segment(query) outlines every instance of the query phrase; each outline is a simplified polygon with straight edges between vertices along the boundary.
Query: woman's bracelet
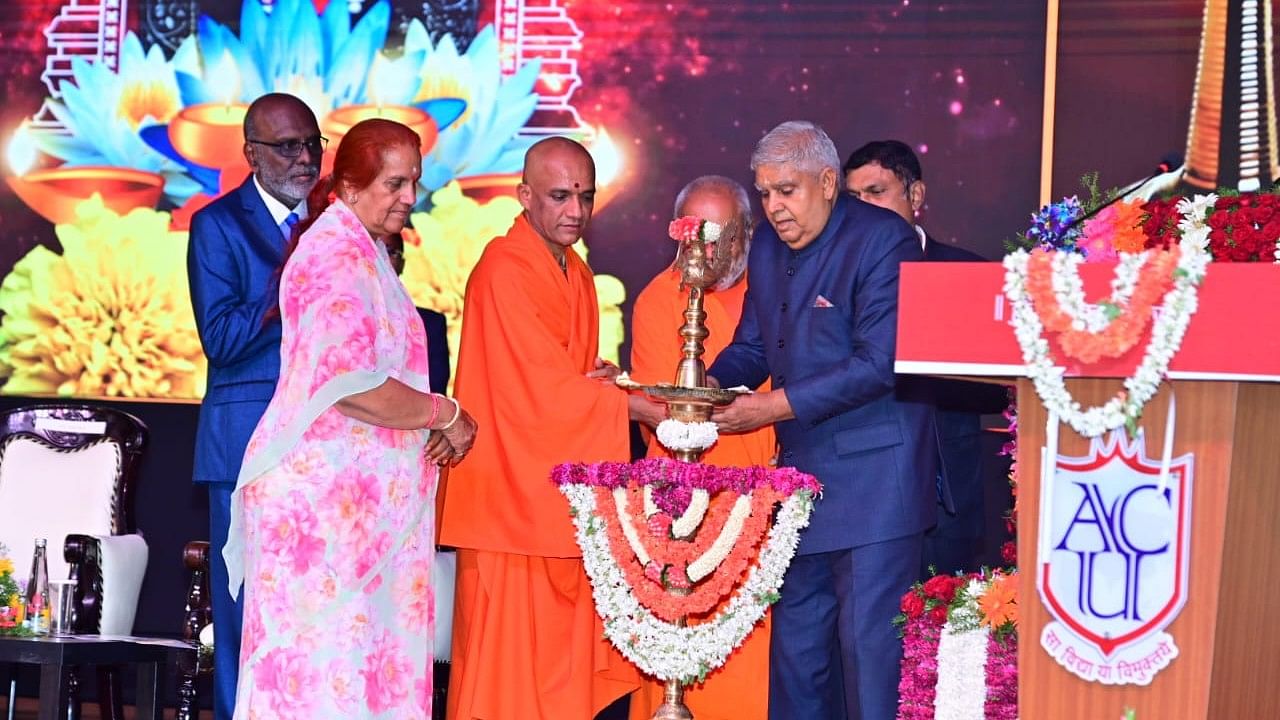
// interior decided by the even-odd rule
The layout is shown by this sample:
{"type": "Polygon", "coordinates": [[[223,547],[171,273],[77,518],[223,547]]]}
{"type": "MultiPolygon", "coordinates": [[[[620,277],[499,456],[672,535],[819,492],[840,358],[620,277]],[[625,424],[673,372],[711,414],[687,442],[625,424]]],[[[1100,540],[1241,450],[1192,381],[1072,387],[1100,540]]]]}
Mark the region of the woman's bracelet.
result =
{"type": "Polygon", "coordinates": [[[430,428],[436,421],[439,414],[439,395],[432,393],[431,395],[432,409],[430,417],[423,427],[430,428]]]}
{"type": "Polygon", "coordinates": [[[455,425],[459,419],[461,414],[460,406],[456,400],[449,396],[445,395],[444,398],[452,403],[455,409],[455,413],[451,420],[444,426],[438,429],[441,431],[447,431],[455,425]]]}

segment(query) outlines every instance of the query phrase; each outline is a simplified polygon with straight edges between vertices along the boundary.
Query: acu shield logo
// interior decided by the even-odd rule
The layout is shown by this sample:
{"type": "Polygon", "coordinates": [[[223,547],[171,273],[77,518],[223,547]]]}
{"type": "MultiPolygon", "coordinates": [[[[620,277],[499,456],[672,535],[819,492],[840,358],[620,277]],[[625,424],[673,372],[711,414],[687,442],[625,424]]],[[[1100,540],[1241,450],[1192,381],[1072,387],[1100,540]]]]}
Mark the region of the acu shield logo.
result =
{"type": "Polygon", "coordinates": [[[1147,458],[1143,434],[1131,441],[1120,430],[1094,439],[1086,457],[1058,456],[1052,480],[1042,489],[1037,585],[1039,594],[1053,618],[1041,634],[1041,645],[1063,666],[1084,680],[1109,684],[1146,684],[1179,653],[1172,637],[1163,631],[1180,611],[1187,599],[1193,459],[1189,454],[1171,460],[1166,483],[1162,485],[1160,461],[1147,458]]]}

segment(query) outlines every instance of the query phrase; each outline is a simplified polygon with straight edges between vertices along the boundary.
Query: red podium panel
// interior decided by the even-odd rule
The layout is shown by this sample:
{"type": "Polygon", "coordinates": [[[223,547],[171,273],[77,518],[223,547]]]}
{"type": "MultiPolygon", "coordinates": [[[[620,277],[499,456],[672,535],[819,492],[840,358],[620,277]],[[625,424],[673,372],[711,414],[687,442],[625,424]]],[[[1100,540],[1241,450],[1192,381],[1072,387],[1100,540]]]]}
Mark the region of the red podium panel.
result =
{"type": "MultiPolygon", "coordinates": [[[[1083,681],[1063,668],[1040,646],[1041,634],[1051,618],[1037,591],[1041,456],[1046,438],[1047,413],[1025,373],[1020,351],[1008,321],[1011,309],[1002,292],[1004,269],[997,263],[909,263],[902,268],[896,369],[901,373],[994,377],[1017,382],[1019,421],[1018,561],[1022,571],[1019,589],[1019,717],[1040,720],[1119,717],[1125,707],[1135,708],[1140,719],[1208,720],[1280,718],[1280,685],[1275,678],[1280,625],[1273,620],[1280,591],[1280,521],[1280,442],[1275,441],[1280,422],[1280,265],[1213,263],[1199,291],[1199,306],[1169,372],[1170,379],[1146,408],[1140,424],[1152,457],[1163,451],[1164,424],[1171,394],[1177,394],[1178,414],[1173,454],[1194,454],[1196,473],[1190,537],[1189,594],[1181,614],[1166,628],[1180,647],[1179,655],[1147,685],[1105,685],[1083,681]]],[[[1136,366],[1147,343],[1146,337],[1127,356],[1085,368],[1067,364],[1067,389],[1085,406],[1104,403],[1136,366]]],[[[1113,266],[1098,264],[1082,268],[1088,297],[1097,299],[1107,292],[1113,266]]],[[[1062,425],[1058,452],[1071,457],[1085,454],[1090,441],[1062,425]]]]}
{"type": "MultiPolygon", "coordinates": [[[[1024,374],[1021,353],[1009,322],[1011,307],[1003,295],[1004,269],[999,263],[909,263],[902,265],[896,371],[902,373],[1016,377],[1024,374]]],[[[1213,263],[1199,291],[1199,307],[1190,324],[1180,352],[1173,359],[1169,373],[1171,379],[1258,381],[1280,382],[1280,265],[1264,264],[1213,263]]],[[[1083,368],[1075,363],[1066,363],[1067,377],[1126,377],[1137,367],[1149,338],[1149,333],[1125,356],[1083,368]]],[[[1089,299],[1105,297],[1115,264],[1084,264],[1082,274],[1089,299]]],[[[1054,358],[1063,358],[1062,352],[1054,352],[1054,358]]]]}

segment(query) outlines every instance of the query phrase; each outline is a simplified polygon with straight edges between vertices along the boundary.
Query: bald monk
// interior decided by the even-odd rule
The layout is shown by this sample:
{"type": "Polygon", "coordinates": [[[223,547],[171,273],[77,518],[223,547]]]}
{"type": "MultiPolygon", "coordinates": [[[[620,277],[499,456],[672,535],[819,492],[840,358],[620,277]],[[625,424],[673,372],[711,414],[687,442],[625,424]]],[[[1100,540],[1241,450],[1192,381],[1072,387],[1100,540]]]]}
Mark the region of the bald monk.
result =
{"type": "MultiPolygon", "coordinates": [[[[726,245],[734,260],[723,278],[704,295],[705,323],[710,333],[704,344],[708,365],[731,340],[742,309],[746,288],[747,257],[753,225],[749,199],[743,187],[729,178],[711,175],[697,178],[682,189],[675,200],[675,217],[692,215],[723,224],[737,219],[740,230],[726,245]]],[[[705,683],[688,688],[684,700],[697,720],[764,720],[767,714],[768,686],[769,625],[767,621],[753,631],[723,667],[709,676],[705,683]]],[[[631,366],[633,379],[643,383],[671,382],[680,357],[682,340],[678,333],[689,294],[680,289],[680,273],[674,266],[657,275],[639,295],[633,309],[631,366]]],[[[773,457],[775,441],[771,425],[746,433],[720,436],[716,444],[703,455],[702,462],[723,466],[768,465],[773,457]]],[[[631,700],[631,720],[649,720],[662,701],[663,685],[649,677],[631,700]]],[[[650,431],[648,455],[652,457],[668,455],[650,431]]]]}
{"type": "Polygon", "coordinates": [[[595,192],[595,166],[585,148],[569,139],[554,137],[540,141],[527,151],[518,197],[524,210],[504,236],[491,240],[467,283],[455,395],[485,430],[468,463],[456,468],[445,489],[441,543],[459,548],[448,716],[452,720],[591,720],[602,708],[638,687],[639,673],[605,641],[573,531],[568,503],[549,480],[552,467],[561,462],[626,461],[629,456],[628,418],[653,421],[662,408],[642,398],[632,398],[611,383],[619,370],[598,357],[598,308],[591,271],[570,247],[584,234],[591,217],[595,192]]]}

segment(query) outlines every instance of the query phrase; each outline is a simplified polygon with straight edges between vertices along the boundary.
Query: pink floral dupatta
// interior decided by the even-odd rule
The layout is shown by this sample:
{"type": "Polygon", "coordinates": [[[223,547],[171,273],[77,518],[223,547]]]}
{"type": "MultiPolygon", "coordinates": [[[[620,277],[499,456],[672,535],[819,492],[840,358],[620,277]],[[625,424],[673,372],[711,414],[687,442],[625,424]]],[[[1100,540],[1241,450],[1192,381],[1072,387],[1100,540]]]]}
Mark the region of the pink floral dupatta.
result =
{"type": "MultiPolygon", "coordinates": [[[[311,476],[338,472],[334,465],[356,461],[357,447],[344,454],[342,449],[368,434],[385,454],[415,454],[425,476],[413,483],[434,493],[436,466],[420,461],[428,432],[379,429],[343,416],[332,406],[342,398],[372,389],[393,378],[423,393],[429,390],[425,334],[414,305],[390,264],[383,246],[372,238],[354,214],[341,200],[334,202],[305,233],[285,267],[280,284],[282,325],[281,374],[273,397],[249,443],[232,501],[231,526],[223,553],[228,568],[230,593],[238,597],[245,573],[245,496],[266,476],[288,475],[288,468],[318,461],[323,467],[311,470],[311,476]],[[311,458],[299,463],[302,454],[311,458]]],[[[403,538],[431,505],[430,497],[417,509],[417,520],[406,517],[398,534],[403,538]]],[[[380,468],[368,467],[365,472],[378,473],[380,468]]]]}

